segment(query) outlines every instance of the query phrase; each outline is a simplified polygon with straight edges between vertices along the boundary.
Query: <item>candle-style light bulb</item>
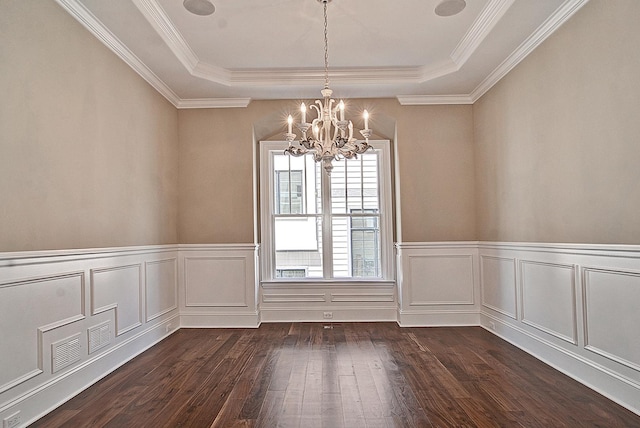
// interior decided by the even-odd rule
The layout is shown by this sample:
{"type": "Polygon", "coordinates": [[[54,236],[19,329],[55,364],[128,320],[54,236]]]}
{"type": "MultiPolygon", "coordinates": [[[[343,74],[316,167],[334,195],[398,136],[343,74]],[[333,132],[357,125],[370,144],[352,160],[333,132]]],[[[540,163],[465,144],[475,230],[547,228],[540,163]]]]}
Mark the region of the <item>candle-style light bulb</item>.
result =
{"type": "Polygon", "coordinates": [[[343,100],[340,100],[339,104],[340,116],[340,120],[343,121],[345,120],[345,112],[344,114],[345,106],[343,100]]]}
{"type": "Polygon", "coordinates": [[[365,129],[369,129],[368,124],[369,114],[367,110],[364,110],[363,114],[364,120],[364,127],[365,129]]]}
{"type": "Polygon", "coordinates": [[[288,133],[291,134],[292,132],[292,128],[293,118],[290,114],[287,119],[288,125],[288,133]]]}
{"type": "Polygon", "coordinates": [[[301,103],[301,108],[300,106],[301,114],[301,123],[306,123],[306,105],[303,103],[301,103]]]}
{"type": "Polygon", "coordinates": [[[314,125],[313,128],[313,134],[315,139],[318,140],[319,138],[319,129],[317,125],[314,125]]]}

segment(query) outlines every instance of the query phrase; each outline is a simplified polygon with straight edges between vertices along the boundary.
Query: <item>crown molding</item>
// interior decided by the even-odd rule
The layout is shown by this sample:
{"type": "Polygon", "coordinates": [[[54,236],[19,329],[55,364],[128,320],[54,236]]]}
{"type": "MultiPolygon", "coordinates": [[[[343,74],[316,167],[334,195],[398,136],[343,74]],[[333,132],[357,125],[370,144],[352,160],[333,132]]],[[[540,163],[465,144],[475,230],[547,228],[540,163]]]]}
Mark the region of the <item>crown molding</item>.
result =
{"type": "Polygon", "coordinates": [[[138,74],[171,103],[176,107],[180,99],[178,96],[114,35],[81,4],[75,0],[55,0],[61,7],[81,24],[85,28],[128,65],[138,74]]]}
{"type": "Polygon", "coordinates": [[[203,98],[201,99],[180,99],[176,107],[179,109],[189,109],[212,108],[246,108],[251,101],[251,98],[203,98]]]}
{"type": "Polygon", "coordinates": [[[462,95],[399,95],[396,97],[400,104],[404,106],[421,105],[450,105],[473,104],[473,101],[469,95],[460,94],[462,95]]]}
{"type": "Polygon", "coordinates": [[[515,0],[491,0],[485,7],[451,54],[451,59],[457,64],[458,68],[462,67],[480,45],[482,42],[504,15],[508,9],[512,6],[515,0]]]}
{"type": "Polygon", "coordinates": [[[486,78],[471,92],[470,96],[474,103],[497,83],[544,41],[586,4],[590,0],[568,0],[551,16],[529,37],[513,52],[486,78]]]}

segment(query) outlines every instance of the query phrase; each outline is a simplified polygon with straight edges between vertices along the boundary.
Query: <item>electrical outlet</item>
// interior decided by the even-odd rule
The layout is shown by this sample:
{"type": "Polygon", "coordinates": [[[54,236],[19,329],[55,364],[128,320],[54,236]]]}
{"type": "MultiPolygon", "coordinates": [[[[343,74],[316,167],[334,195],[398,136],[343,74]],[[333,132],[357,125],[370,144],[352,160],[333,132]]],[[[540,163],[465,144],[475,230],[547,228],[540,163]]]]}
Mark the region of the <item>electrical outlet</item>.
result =
{"type": "Polygon", "coordinates": [[[20,412],[19,411],[7,417],[3,420],[3,428],[14,428],[19,426],[21,422],[20,412]]]}
{"type": "Polygon", "coordinates": [[[495,330],[496,328],[495,323],[492,321],[490,321],[489,324],[489,326],[491,330],[495,330]]]}
{"type": "Polygon", "coordinates": [[[333,317],[333,313],[331,312],[324,312],[323,314],[323,318],[326,319],[332,319],[333,317]]]}
{"type": "Polygon", "coordinates": [[[166,324],[165,328],[165,332],[169,333],[168,332],[170,331],[171,327],[171,323],[167,323],[169,324],[166,324]]]}

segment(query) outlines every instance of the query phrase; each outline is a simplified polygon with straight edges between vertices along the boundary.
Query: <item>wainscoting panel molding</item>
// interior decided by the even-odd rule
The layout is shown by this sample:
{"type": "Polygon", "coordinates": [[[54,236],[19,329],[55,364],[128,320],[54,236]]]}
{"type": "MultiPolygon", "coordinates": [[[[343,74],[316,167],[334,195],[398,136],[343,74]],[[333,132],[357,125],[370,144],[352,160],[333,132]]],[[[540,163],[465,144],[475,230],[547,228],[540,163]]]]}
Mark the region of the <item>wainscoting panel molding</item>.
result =
{"type": "Polygon", "coordinates": [[[577,346],[577,335],[575,277],[576,273],[575,266],[523,260],[520,261],[522,296],[522,322],[533,327],[555,336],[577,346]]]}
{"type": "Polygon", "coordinates": [[[583,286],[585,302],[584,307],[585,348],[635,370],[640,372],[640,336],[637,331],[640,324],[640,271],[612,270],[584,267],[583,272],[583,286]],[[628,340],[635,336],[636,340],[628,340]]]}
{"type": "Polygon", "coordinates": [[[614,245],[507,243],[479,242],[478,247],[482,262],[481,277],[483,300],[481,319],[482,326],[577,380],[640,415],[640,341],[637,336],[640,323],[640,246],[614,245]],[[519,288],[514,299],[514,281],[519,288]]]}
{"type": "Polygon", "coordinates": [[[91,269],[91,315],[96,315],[106,311],[113,310],[115,314],[116,337],[142,325],[142,302],[141,298],[142,292],[142,263],[138,264],[95,269],[91,269]]]}
{"type": "Polygon", "coordinates": [[[169,258],[145,263],[145,274],[146,278],[145,293],[145,303],[146,323],[165,314],[177,309],[178,305],[178,291],[176,286],[177,282],[177,258],[169,258]]]}
{"type": "Polygon", "coordinates": [[[517,319],[517,296],[516,261],[512,258],[507,258],[487,256],[481,255],[481,276],[482,306],[505,315],[513,319],[517,319]]]}
{"type": "Polygon", "coordinates": [[[42,351],[44,347],[43,334],[84,319],[84,272],[71,272],[4,282],[0,282],[0,325],[3,329],[0,349],[0,394],[18,385],[43,373],[47,368],[42,351]],[[5,332],[5,326],[9,326],[5,332]]]}
{"type": "Polygon", "coordinates": [[[396,244],[398,272],[397,276],[399,293],[401,297],[398,314],[398,321],[401,326],[462,325],[475,325],[479,324],[480,304],[480,292],[477,242],[451,242],[449,243],[402,243],[396,244]]]}
{"type": "Polygon", "coordinates": [[[23,426],[37,419],[179,328],[179,319],[175,297],[177,293],[176,275],[171,273],[171,260],[177,260],[177,245],[120,248],[0,253],[0,420],[19,411],[23,426]],[[145,318],[143,300],[152,312],[145,318]]]}
{"type": "Polygon", "coordinates": [[[259,323],[257,299],[257,256],[258,246],[251,244],[213,244],[209,245],[181,245],[179,260],[179,296],[181,320],[181,327],[257,327],[259,323]]]}

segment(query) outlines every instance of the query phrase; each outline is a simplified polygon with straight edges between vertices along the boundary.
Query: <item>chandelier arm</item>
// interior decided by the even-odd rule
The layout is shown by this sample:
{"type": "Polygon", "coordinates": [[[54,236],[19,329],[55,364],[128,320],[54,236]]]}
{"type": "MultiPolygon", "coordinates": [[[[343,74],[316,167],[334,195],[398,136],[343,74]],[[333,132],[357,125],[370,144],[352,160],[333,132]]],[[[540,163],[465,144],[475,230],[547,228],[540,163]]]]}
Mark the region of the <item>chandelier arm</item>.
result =
{"type": "MultiPolygon", "coordinates": [[[[311,104],[310,107],[310,109],[315,109],[317,113],[317,118],[320,118],[322,113],[321,114],[321,109],[317,106],[313,104],[311,104]]],[[[320,102],[319,100],[315,100],[317,101],[315,102],[319,104],[320,102]]]]}

